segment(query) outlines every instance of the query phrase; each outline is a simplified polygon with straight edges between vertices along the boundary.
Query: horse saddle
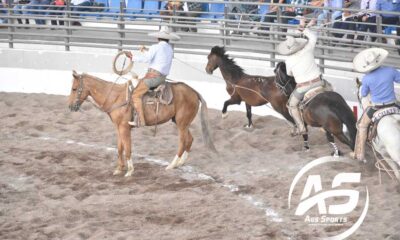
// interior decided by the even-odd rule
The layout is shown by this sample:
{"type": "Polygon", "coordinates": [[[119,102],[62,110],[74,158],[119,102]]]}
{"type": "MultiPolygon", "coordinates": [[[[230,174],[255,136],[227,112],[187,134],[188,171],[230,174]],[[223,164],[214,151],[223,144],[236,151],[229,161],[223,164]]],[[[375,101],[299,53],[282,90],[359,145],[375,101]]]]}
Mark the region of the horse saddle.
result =
{"type": "Polygon", "coordinates": [[[306,92],[300,105],[303,108],[309,104],[316,96],[326,91],[332,91],[333,89],[332,85],[328,82],[325,80],[323,80],[324,84],[324,85],[311,89],[310,90],[306,92]]]}
{"type": "Polygon", "coordinates": [[[368,136],[368,140],[371,141],[376,137],[377,133],[377,127],[379,122],[383,117],[394,114],[400,114],[400,108],[397,106],[393,106],[391,107],[381,108],[374,113],[372,118],[371,120],[371,124],[369,128],[368,136]]]}
{"type": "Polygon", "coordinates": [[[173,95],[172,86],[171,88],[172,83],[166,82],[154,88],[151,88],[143,97],[143,103],[147,105],[148,104],[154,104],[159,103],[167,105],[171,104],[171,103],[173,99],[173,95]]]}

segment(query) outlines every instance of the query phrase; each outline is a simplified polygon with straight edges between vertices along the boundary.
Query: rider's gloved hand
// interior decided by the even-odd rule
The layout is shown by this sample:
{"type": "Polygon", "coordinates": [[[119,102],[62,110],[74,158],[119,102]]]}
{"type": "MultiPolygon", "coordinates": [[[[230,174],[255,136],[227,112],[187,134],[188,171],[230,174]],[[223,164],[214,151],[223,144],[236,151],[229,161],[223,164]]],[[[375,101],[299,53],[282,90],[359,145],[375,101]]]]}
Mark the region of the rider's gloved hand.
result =
{"type": "Polygon", "coordinates": [[[143,45],[142,44],[139,48],[139,51],[142,52],[149,50],[143,45]]]}
{"type": "Polygon", "coordinates": [[[127,51],[125,53],[126,57],[130,58],[131,60],[133,56],[131,52],[127,51]]]}

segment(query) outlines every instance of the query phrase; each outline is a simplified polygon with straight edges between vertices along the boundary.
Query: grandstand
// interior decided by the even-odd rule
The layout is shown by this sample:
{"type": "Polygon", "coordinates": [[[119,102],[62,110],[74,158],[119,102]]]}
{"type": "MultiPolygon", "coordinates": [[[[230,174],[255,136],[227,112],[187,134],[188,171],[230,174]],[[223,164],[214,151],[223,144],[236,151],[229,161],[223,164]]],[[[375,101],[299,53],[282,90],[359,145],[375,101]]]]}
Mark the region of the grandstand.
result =
{"type": "MultiPolygon", "coordinates": [[[[250,13],[237,11],[233,13],[228,11],[230,5],[237,3],[228,1],[192,1],[202,4],[202,10],[197,17],[185,17],[187,11],[175,10],[163,16],[165,1],[141,0],[94,0],[98,3],[91,7],[87,7],[88,11],[76,12],[71,10],[73,6],[68,2],[61,15],[53,16],[61,11],[48,9],[18,12],[14,11],[15,4],[11,3],[8,7],[4,7],[0,18],[4,20],[1,25],[0,38],[0,43],[7,43],[11,49],[21,43],[30,44],[63,45],[67,51],[76,46],[87,47],[125,49],[135,49],[135,45],[149,44],[149,40],[145,37],[148,32],[155,30],[162,26],[168,26],[175,29],[182,36],[182,40],[176,43],[177,52],[199,52],[192,49],[209,49],[216,44],[225,45],[227,49],[239,52],[254,52],[266,54],[265,58],[257,58],[257,60],[271,61],[271,66],[281,58],[276,56],[275,45],[287,34],[294,35],[294,30],[297,26],[297,22],[293,19],[287,24],[281,24],[283,16],[278,13],[278,18],[276,22],[268,23],[260,21],[271,6],[267,3],[251,2],[246,2],[246,5],[256,5],[258,10],[250,13]],[[193,22],[197,31],[193,32],[185,32],[180,30],[193,22]],[[65,21],[65,25],[50,26],[50,21],[55,18],[65,21]],[[16,19],[29,19],[31,24],[19,25],[16,19]],[[42,19],[46,21],[47,25],[34,25],[34,19],[42,19]],[[288,28],[288,34],[279,30],[283,28],[288,28]],[[79,19],[75,18],[70,14],[79,14],[79,19]],[[268,32],[261,29],[266,26],[270,28],[268,32]],[[82,26],[73,26],[78,20],[82,26]]],[[[377,33],[367,33],[367,40],[362,40],[332,37],[332,33],[339,33],[361,35],[366,33],[332,28],[332,24],[328,24],[320,28],[320,42],[318,46],[317,56],[322,69],[328,68],[341,70],[352,71],[349,67],[327,65],[326,61],[349,61],[360,48],[374,46],[384,47],[393,52],[400,51],[400,47],[395,45],[395,41],[400,39],[396,34],[396,26],[382,24],[378,20],[377,33]],[[375,42],[367,41],[372,37],[378,38],[375,42]]],[[[387,64],[398,67],[400,56],[393,53],[387,64]]],[[[359,9],[351,9],[352,13],[357,13],[359,9]]],[[[319,7],[306,6],[311,9],[319,9],[319,7]]],[[[277,4],[284,7],[289,5],[277,4]]]]}
{"type": "MultiPolygon", "coordinates": [[[[276,22],[264,22],[265,16],[271,7],[270,3],[252,2],[245,2],[246,6],[255,6],[251,12],[247,12],[238,7],[232,12],[233,6],[241,6],[244,2],[233,1],[191,1],[201,5],[201,11],[192,11],[189,17],[187,9],[174,9],[170,11],[165,10],[166,1],[144,0],[95,0],[97,3],[83,11],[76,12],[68,0],[64,10],[52,10],[47,6],[43,6],[43,10],[15,11],[15,4],[10,1],[8,6],[3,6],[0,17],[4,21],[0,25],[0,42],[3,52],[2,66],[9,66],[17,63],[7,60],[7,49],[18,49],[23,50],[28,48],[47,49],[54,47],[69,52],[90,51],[97,52],[108,51],[111,55],[122,49],[137,50],[139,46],[151,44],[153,40],[147,37],[147,33],[158,30],[164,26],[170,27],[182,37],[180,41],[174,42],[175,52],[179,54],[197,56],[204,59],[210,48],[216,45],[224,45],[232,57],[241,59],[246,69],[257,66],[258,71],[267,69],[259,73],[271,74],[275,63],[284,59],[276,53],[276,45],[287,35],[298,35],[295,30],[298,26],[296,19],[291,19],[287,24],[283,23],[282,9],[292,5],[284,4],[273,4],[278,6],[276,22]],[[65,25],[51,25],[50,21],[55,19],[64,21],[65,25]],[[45,19],[46,25],[36,25],[34,19],[45,19]],[[28,19],[30,24],[19,24],[17,19],[28,19]],[[195,31],[188,31],[189,27],[195,31]],[[73,24],[79,21],[79,25],[73,24]]],[[[316,57],[322,71],[335,85],[347,99],[355,100],[353,90],[349,90],[346,84],[339,84],[345,79],[351,81],[357,74],[353,73],[351,62],[355,54],[365,48],[374,46],[386,48],[391,52],[386,64],[400,68],[400,46],[394,43],[400,39],[396,34],[396,26],[386,24],[382,24],[382,19],[378,16],[376,25],[378,33],[344,30],[332,27],[333,23],[328,21],[325,25],[316,28],[319,32],[319,40],[316,51],[316,57]],[[333,33],[339,33],[356,36],[352,39],[335,37],[333,33]],[[364,40],[358,40],[357,36],[366,36],[364,40]],[[376,41],[370,40],[376,37],[376,41]]],[[[345,10],[330,7],[298,6],[313,10],[345,10]]],[[[355,15],[360,9],[346,9],[355,15]]],[[[64,64],[65,69],[71,69],[72,65],[64,64]]],[[[400,12],[393,12],[396,16],[400,16],[400,12]]],[[[385,12],[375,11],[378,15],[385,12]]],[[[305,16],[312,18],[311,14],[305,16]]]]}

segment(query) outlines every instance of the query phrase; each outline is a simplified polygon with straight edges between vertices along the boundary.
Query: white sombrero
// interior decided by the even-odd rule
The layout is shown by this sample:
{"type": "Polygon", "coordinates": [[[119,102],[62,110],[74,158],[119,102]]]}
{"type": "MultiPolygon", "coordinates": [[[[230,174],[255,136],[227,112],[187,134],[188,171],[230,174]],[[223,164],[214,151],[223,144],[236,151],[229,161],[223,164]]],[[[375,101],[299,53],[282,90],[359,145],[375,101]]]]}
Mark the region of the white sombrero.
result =
{"type": "Polygon", "coordinates": [[[288,36],[286,40],[282,42],[277,46],[277,50],[279,54],[284,55],[290,55],[295,53],[304,48],[308,41],[306,39],[302,38],[295,38],[291,36],[288,36]]]}
{"type": "Polygon", "coordinates": [[[388,55],[389,54],[387,50],[380,48],[369,48],[371,49],[366,49],[362,51],[355,56],[353,60],[353,66],[356,71],[363,73],[372,71],[381,66],[388,55]]]}
{"type": "Polygon", "coordinates": [[[150,36],[153,37],[160,39],[175,40],[180,40],[180,38],[177,34],[170,32],[168,28],[164,28],[166,29],[162,29],[158,32],[152,33],[147,34],[150,36]]]}

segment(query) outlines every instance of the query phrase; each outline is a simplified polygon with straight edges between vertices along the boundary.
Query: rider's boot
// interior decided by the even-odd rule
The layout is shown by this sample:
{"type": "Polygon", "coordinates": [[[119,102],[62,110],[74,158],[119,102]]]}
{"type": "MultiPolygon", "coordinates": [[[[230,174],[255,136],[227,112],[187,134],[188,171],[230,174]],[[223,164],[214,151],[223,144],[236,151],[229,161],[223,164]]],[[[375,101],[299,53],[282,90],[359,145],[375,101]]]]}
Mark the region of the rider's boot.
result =
{"type": "Polygon", "coordinates": [[[133,104],[138,116],[135,121],[132,121],[128,122],[131,126],[136,127],[145,126],[145,119],[143,110],[142,97],[149,89],[145,83],[143,82],[145,81],[140,81],[137,87],[135,88],[132,96],[133,104]]]}
{"type": "Polygon", "coordinates": [[[298,128],[294,129],[291,133],[291,136],[294,136],[306,134],[307,132],[302,116],[299,108],[297,107],[289,107],[289,111],[294,120],[297,127],[298,128]]]}
{"type": "Polygon", "coordinates": [[[364,161],[365,159],[365,148],[368,132],[368,127],[371,121],[367,114],[363,114],[358,124],[357,125],[358,130],[357,132],[355,146],[355,150],[353,156],[353,158],[360,161],[364,161]]]}

